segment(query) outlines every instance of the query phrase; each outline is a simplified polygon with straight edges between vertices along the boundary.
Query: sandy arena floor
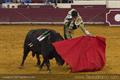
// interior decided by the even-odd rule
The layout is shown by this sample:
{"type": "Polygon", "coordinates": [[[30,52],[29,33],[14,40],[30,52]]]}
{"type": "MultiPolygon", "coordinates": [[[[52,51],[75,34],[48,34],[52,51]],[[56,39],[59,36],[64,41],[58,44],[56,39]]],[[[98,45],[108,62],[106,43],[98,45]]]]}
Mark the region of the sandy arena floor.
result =
{"type": "MultiPolygon", "coordinates": [[[[32,58],[31,54],[29,54],[29,56],[27,58],[24,69],[20,69],[18,68],[21,62],[22,57],[23,45],[24,39],[28,31],[32,29],[37,29],[46,28],[53,29],[59,32],[60,32],[61,35],[63,35],[63,26],[61,25],[0,25],[0,74],[34,74],[45,74],[49,76],[47,71],[43,69],[42,71],[38,71],[40,70],[35,66],[36,62],[36,58],[32,58]]],[[[52,70],[51,74],[64,74],[63,76],[67,75],[69,77],[73,76],[71,75],[75,75],[80,76],[78,75],[85,74],[120,74],[120,26],[118,27],[111,27],[103,25],[86,25],[88,30],[95,36],[97,36],[96,35],[105,37],[106,39],[107,46],[106,51],[106,56],[107,62],[106,60],[106,65],[103,70],[95,72],[85,72],[73,73],[69,73],[69,72],[68,68],[64,65],[63,67],[60,67],[56,65],[54,60],[55,59],[51,60],[51,66],[52,70]]],[[[84,34],[79,30],[76,30],[74,33],[74,37],[81,36],[84,34]]],[[[49,79],[52,80],[52,77],[49,79]]],[[[76,77],[78,78],[80,77],[76,77]]]]}

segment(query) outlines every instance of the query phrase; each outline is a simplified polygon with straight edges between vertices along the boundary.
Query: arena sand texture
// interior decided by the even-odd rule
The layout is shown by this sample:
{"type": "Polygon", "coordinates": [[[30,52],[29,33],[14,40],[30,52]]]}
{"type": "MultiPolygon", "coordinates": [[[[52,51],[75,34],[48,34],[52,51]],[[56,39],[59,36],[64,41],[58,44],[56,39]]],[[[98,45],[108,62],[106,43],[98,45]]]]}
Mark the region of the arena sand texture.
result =
{"type": "MultiPolygon", "coordinates": [[[[86,27],[93,35],[94,36],[102,36],[106,38],[107,47],[106,50],[106,64],[104,68],[100,71],[92,72],[84,72],[74,73],[70,73],[69,70],[65,64],[63,67],[57,66],[54,59],[52,60],[51,61],[51,68],[52,70],[50,74],[49,72],[44,69],[40,71],[39,72],[39,68],[35,66],[36,62],[36,57],[32,58],[31,54],[29,54],[25,63],[25,65],[23,69],[20,69],[18,68],[21,62],[23,53],[23,43],[26,35],[29,30],[34,29],[39,29],[44,28],[53,29],[60,33],[63,37],[63,25],[0,25],[0,75],[36,75],[40,77],[40,75],[42,80],[46,79],[42,77],[45,77],[49,79],[49,80],[53,80],[53,78],[58,79],[63,78],[67,79],[72,80],[75,78],[78,79],[76,78],[80,79],[79,75],[86,74],[96,74],[94,75],[101,74],[120,74],[120,26],[118,27],[112,27],[104,25],[86,25],[86,27]],[[60,75],[62,76],[59,76],[60,75]]],[[[76,30],[74,33],[74,37],[76,37],[84,35],[80,30],[76,30]]]]}

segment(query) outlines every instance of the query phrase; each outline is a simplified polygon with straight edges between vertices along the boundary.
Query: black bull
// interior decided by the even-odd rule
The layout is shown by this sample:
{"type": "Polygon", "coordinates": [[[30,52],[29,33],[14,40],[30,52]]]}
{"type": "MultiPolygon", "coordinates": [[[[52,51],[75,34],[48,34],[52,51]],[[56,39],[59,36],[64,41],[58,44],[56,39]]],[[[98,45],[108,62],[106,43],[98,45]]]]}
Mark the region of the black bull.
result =
{"type": "Polygon", "coordinates": [[[32,30],[28,32],[26,37],[25,40],[24,44],[23,57],[22,61],[21,66],[23,66],[26,58],[29,52],[31,51],[32,53],[33,58],[35,55],[37,59],[37,65],[40,65],[40,68],[41,70],[44,64],[46,65],[48,70],[50,70],[50,64],[49,60],[53,58],[55,58],[56,62],[60,65],[63,65],[64,64],[64,60],[60,57],[62,56],[59,56],[52,44],[54,42],[58,41],[63,40],[63,38],[60,34],[53,30],[47,29],[35,29],[37,30],[32,30]],[[41,54],[43,57],[43,61],[41,65],[41,63],[39,55],[41,54]],[[39,36],[44,36],[42,37],[47,36],[42,40],[38,39],[41,37],[39,36]]]}

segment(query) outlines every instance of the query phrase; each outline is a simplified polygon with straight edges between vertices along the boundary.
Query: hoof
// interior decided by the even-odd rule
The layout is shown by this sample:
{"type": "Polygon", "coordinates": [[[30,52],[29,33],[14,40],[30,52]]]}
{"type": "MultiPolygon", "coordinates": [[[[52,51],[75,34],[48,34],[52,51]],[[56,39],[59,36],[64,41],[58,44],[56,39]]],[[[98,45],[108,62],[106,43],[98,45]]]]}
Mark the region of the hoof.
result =
{"type": "Polygon", "coordinates": [[[39,71],[43,70],[42,69],[42,66],[39,66],[39,71]]]}
{"type": "Polygon", "coordinates": [[[40,67],[40,65],[36,64],[35,67],[40,67]]]}
{"type": "Polygon", "coordinates": [[[51,70],[48,70],[48,73],[51,73],[51,70]]]}
{"type": "Polygon", "coordinates": [[[37,66],[38,64],[38,66],[42,64],[38,63],[36,63],[37,66]]]}
{"type": "Polygon", "coordinates": [[[43,70],[41,69],[43,68],[39,68],[39,71],[43,70]]]}
{"type": "Polygon", "coordinates": [[[25,68],[22,66],[17,67],[20,69],[21,69],[25,68]]]}
{"type": "Polygon", "coordinates": [[[70,68],[67,72],[67,73],[71,73],[71,72],[70,68]]]}

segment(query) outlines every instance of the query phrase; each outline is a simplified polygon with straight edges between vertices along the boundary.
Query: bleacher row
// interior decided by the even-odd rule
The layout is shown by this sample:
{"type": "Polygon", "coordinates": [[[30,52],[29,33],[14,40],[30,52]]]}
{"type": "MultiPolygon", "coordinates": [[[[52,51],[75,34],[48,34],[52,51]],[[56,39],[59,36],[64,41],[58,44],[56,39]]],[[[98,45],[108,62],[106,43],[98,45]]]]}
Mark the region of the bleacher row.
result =
{"type": "Polygon", "coordinates": [[[57,3],[55,2],[60,3],[70,3],[74,1],[72,0],[0,0],[0,3],[57,3]]]}

